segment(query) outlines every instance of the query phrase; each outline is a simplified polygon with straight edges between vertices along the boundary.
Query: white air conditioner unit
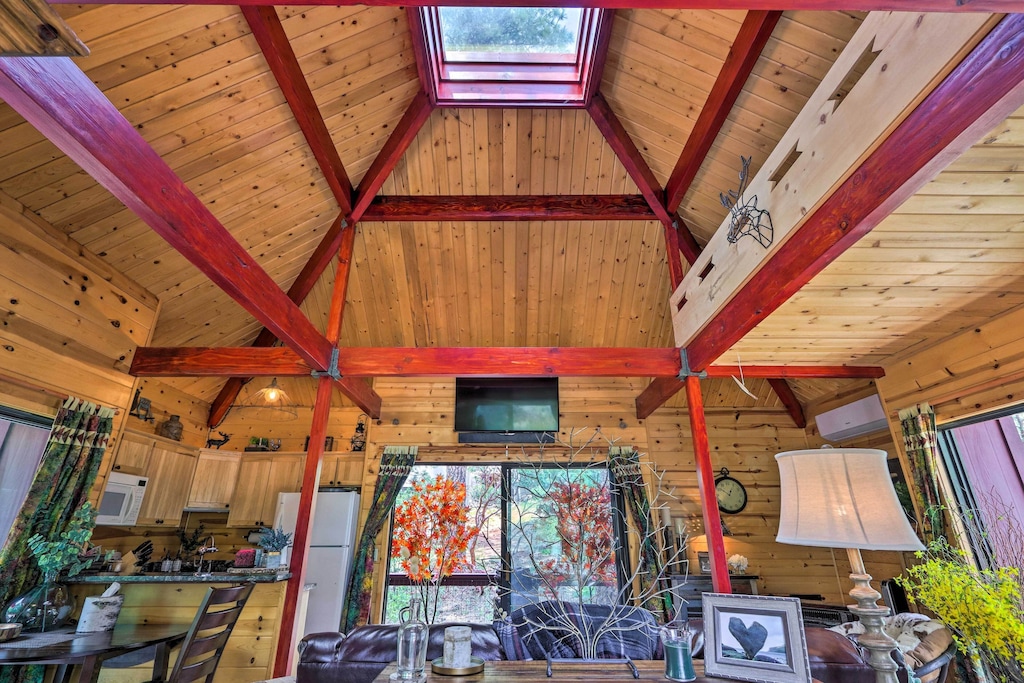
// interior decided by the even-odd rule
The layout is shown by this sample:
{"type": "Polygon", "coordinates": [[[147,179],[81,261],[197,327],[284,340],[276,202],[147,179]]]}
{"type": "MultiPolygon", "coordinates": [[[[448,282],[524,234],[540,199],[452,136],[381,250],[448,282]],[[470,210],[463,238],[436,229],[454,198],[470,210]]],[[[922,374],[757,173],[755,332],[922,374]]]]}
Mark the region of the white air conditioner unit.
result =
{"type": "Polygon", "coordinates": [[[867,397],[817,415],[815,419],[820,435],[827,441],[840,441],[886,429],[888,424],[880,399],[877,393],[867,397]]]}

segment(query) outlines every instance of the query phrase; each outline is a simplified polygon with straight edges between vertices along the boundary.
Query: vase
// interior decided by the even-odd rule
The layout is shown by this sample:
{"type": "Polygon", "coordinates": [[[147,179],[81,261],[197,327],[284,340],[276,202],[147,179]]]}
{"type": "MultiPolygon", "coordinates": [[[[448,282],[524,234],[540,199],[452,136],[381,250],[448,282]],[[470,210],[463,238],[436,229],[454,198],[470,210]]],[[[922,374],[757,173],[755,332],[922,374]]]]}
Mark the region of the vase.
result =
{"type": "Polygon", "coordinates": [[[399,614],[400,625],[398,630],[397,661],[397,671],[390,676],[390,680],[409,681],[419,681],[425,679],[425,667],[428,637],[428,628],[422,617],[422,601],[418,598],[412,598],[408,606],[402,609],[399,614]]]}
{"type": "Polygon", "coordinates": [[[46,574],[43,582],[13,599],[7,606],[4,612],[4,621],[10,623],[21,623],[25,631],[37,630],[42,631],[51,630],[67,624],[74,610],[75,602],[67,586],[56,581],[56,574],[46,574]]]}
{"type": "Polygon", "coordinates": [[[159,431],[159,435],[173,440],[180,441],[182,436],[183,428],[183,424],[180,422],[179,415],[171,415],[168,421],[161,424],[159,431]]]}
{"type": "Polygon", "coordinates": [[[267,551],[264,556],[265,567],[275,569],[281,567],[281,553],[278,551],[267,551]]]}

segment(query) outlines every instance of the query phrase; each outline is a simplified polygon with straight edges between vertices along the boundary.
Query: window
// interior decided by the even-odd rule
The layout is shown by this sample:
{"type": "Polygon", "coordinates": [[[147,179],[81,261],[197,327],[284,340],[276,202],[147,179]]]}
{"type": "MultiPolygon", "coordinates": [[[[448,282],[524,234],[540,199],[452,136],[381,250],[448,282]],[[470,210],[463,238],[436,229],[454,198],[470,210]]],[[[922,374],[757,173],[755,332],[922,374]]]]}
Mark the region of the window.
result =
{"type": "MultiPolygon", "coordinates": [[[[435,613],[428,615],[433,622],[451,621],[491,622],[498,607],[507,612],[529,602],[555,598],[576,601],[614,603],[618,597],[620,578],[628,573],[623,564],[626,559],[615,552],[623,535],[621,508],[610,484],[606,467],[535,467],[519,465],[416,465],[397,501],[391,538],[402,538],[403,504],[439,478],[465,486],[468,523],[480,528],[480,534],[468,544],[460,568],[442,582],[435,613]]],[[[398,613],[418,591],[402,568],[402,558],[392,553],[384,611],[384,623],[397,623],[398,613]]],[[[426,608],[433,612],[432,598],[426,608]]]]}
{"type": "Polygon", "coordinates": [[[51,422],[37,416],[0,407],[0,538],[5,540],[24,502],[37,470],[46,445],[51,427],[51,422]]]}
{"type": "Polygon", "coordinates": [[[596,90],[611,23],[611,14],[605,10],[543,7],[423,7],[416,15],[420,26],[414,28],[423,40],[417,43],[417,59],[433,90],[433,98],[440,106],[584,106],[596,90]]]}

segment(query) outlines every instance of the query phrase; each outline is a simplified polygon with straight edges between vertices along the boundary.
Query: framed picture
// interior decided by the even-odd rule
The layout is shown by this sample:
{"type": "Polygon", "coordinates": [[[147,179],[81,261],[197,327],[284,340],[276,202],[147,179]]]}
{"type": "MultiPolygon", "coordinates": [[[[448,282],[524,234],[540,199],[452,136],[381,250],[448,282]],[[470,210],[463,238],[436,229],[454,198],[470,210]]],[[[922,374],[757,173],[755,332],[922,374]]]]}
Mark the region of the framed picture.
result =
{"type": "Polygon", "coordinates": [[[699,552],[697,553],[700,572],[703,574],[711,574],[711,565],[709,552],[699,552]]]}
{"type": "Polygon", "coordinates": [[[704,593],[702,601],[706,643],[705,648],[705,672],[707,676],[718,676],[740,680],[770,683],[805,683],[811,679],[807,647],[799,599],[769,596],[704,593]]]}

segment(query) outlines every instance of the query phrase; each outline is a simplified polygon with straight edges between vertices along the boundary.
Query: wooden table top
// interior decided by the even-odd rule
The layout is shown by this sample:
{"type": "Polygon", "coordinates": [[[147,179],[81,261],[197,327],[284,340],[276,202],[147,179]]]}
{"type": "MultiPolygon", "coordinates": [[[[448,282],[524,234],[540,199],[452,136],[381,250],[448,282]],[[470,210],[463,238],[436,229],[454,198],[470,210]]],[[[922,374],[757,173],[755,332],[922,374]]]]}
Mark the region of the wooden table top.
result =
{"type": "Polygon", "coordinates": [[[78,663],[87,658],[130,651],[144,647],[181,639],[188,632],[189,624],[171,625],[117,625],[113,631],[85,634],[54,644],[33,646],[33,637],[39,633],[24,633],[0,650],[0,665],[32,663],[78,663]],[[14,643],[24,644],[20,647],[13,647],[14,643]]]}
{"type": "MultiPolygon", "coordinates": [[[[486,661],[484,671],[480,674],[465,677],[437,675],[431,672],[429,661],[427,665],[427,683],[556,683],[575,682],[584,683],[610,681],[625,683],[636,680],[645,683],[666,683],[664,660],[639,660],[634,662],[640,674],[640,679],[634,679],[627,664],[616,662],[603,663],[560,661],[555,660],[553,664],[553,678],[546,677],[546,661],[486,661]]],[[[703,676],[703,660],[693,660],[698,676],[695,683],[733,683],[733,679],[703,676]]],[[[389,676],[396,670],[396,663],[391,663],[380,673],[373,683],[389,683],[389,676]]]]}

